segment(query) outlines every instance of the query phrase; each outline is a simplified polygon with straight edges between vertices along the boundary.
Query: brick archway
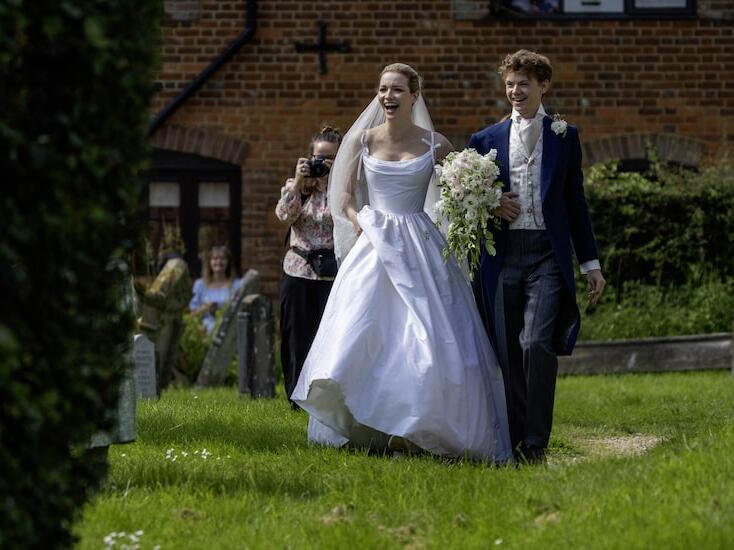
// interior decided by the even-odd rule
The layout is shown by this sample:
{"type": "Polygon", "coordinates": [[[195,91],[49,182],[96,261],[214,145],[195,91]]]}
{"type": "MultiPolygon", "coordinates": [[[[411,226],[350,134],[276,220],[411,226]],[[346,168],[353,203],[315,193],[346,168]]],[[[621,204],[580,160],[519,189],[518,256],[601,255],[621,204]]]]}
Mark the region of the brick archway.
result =
{"type": "Polygon", "coordinates": [[[605,137],[590,141],[584,144],[584,162],[589,165],[614,159],[646,159],[648,144],[653,146],[662,160],[696,168],[700,164],[704,149],[703,142],[694,139],[673,134],[625,134],[605,137]]]}
{"type": "Polygon", "coordinates": [[[155,148],[182,153],[188,153],[233,164],[241,168],[241,209],[240,213],[241,259],[240,267],[242,272],[249,268],[253,268],[259,271],[262,277],[262,292],[269,296],[277,298],[281,275],[280,257],[283,239],[283,232],[273,213],[279,195],[282,173],[278,168],[269,167],[264,169],[250,166],[245,167],[251,145],[245,141],[221,134],[205,128],[195,128],[167,124],[155,132],[150,139],[150,144],[155,148]]]}
{"type": "Polygon", "coordinates": [[[247,142],[204,129],[185,127],[173,125],[166,125],[158,130],[152,137],[150,142],[154,147],[178,152],[189,153],[219,160],[240,166],[244,163],[248,148],[247,142]]]}

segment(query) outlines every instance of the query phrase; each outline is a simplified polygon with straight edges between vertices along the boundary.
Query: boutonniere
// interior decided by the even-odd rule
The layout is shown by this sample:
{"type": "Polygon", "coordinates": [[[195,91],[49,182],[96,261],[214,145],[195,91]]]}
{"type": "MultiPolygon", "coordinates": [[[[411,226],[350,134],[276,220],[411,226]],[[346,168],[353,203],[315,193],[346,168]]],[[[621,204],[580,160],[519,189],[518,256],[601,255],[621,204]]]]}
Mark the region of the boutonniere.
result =
{"type": "Polygon", "coordinates": [[[553,121],[551,124],[551,129],[555,134],[560,136],[564,139],[566,137],[568,124],[561,116],[561,115],[557,113],[553,115],[553,121]]]}

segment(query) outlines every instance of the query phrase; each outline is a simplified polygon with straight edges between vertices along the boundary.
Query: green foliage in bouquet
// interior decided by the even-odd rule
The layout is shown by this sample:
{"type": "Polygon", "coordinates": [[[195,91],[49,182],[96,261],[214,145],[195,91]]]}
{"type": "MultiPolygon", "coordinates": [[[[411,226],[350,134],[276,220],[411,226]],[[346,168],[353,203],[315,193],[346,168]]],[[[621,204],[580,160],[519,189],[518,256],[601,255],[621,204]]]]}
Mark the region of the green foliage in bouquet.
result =
{"type": "Polygon", "coordinates": [[[0,336],[0,548],[67,548],[73,543],[69,528],[79,508],[104,474],[84,450],[93,431],[109,426],[109,412],[117,406],[119,382],[126,366],[125,351],[130,345],[133,316],[120,305],[122,277],[114,259],[126,259],[141,242],[141,228],[134,223],[142,189],[137,175],[146,157],[145,137],[155,55],[160,2],[152,0],[14,0],[0,3],[0,146],[4,184],[0,206],[4,237],[0,249],[0,293],[3,297],[0,336]]]}
{"type": "Polygon", "coordinates": [[[502,194],[502,183],[497,181],[499,170],[496,160],[496,150],[491,150],[487,155],[480,155],[475,149],[466,149],[460,152],[451,152],[444,158],[443,165],[436,168],[440,186],[441,198],[435,206],[437,216],[436,225],[441,228],[448,223],[446,235],[448,245],[442,252],[446,261],[452,253],[460,260],[466,258],[468,263],[470,275],[478,268],[483,248],[492,256],[496,253],[492,229],[499,226],[500,220],[494,214],[502,194]]]}

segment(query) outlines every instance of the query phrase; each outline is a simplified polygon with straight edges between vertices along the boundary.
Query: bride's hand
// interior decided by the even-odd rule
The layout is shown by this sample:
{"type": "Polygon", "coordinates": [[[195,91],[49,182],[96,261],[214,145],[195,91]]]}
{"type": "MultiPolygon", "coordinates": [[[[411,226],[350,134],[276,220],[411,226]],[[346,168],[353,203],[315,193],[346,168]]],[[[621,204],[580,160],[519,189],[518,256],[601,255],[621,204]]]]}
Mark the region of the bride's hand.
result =
{"type": "Polygon", "coordinates": [[[357,236],[358,237],[360,236],[362,232],[362,228],[361,227],[356,219],[352,219],[351,221],[357,236]]]}
{"type": "Polygon", "coordinates": [[[356,211],[351,205],[347,207],[346,212],[347,216],[352,224],[358,238],[362,234],[362,229],[359,223],[356,211]]]}

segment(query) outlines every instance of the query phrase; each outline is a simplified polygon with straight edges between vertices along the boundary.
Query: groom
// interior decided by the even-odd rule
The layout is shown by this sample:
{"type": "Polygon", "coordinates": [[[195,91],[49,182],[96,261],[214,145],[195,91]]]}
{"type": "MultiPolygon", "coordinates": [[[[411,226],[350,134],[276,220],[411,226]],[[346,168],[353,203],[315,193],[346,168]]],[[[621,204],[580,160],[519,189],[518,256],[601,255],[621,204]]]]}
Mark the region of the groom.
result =
{"type": "Polygon", "coordinates": [[[496,148],[504,191],[497,214],[502,218],[501,229],[495,231],[496,256],[483,253],[478,275],[474,277],[475,295],[488,332],[497,352],[504,378],[512,444],[517,460],[543,463],[551,431],[558,356],[571,353],[579,330],[579,311],[576,305],[572,258],[572,249],[591,287],[587,297],[592,304],[597,302],[605,286],[584,193],[580,143],[577,128],[546,115],[541,100],[550,87],[552,68],[548,57],[526,50],[520,50],[506,57],[498,69],[504,83],[506,95],[513,109],[510,118],[474,134],[468,145],[482,154],[496,148]]]}

